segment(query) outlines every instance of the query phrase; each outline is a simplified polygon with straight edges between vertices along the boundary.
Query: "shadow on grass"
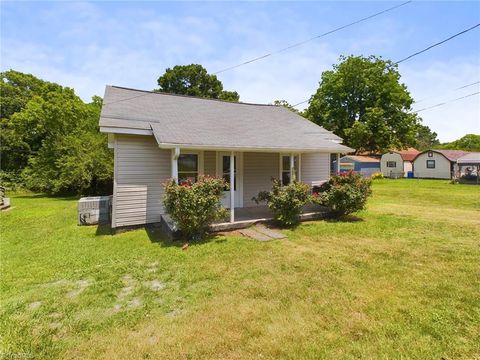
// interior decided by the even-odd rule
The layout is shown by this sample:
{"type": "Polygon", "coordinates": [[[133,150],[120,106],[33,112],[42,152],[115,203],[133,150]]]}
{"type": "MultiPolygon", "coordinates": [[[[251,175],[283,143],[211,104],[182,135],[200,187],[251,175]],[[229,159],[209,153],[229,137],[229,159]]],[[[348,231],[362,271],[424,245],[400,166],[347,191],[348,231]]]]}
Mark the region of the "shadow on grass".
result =
{"type": "Polygon", "coordinates": [[[11,196],[12,198],[25,199],[43,199],[41,198],[48,199],[52,199],[66,201],[78,200],[81,197],[75,196],[67,196],[57,195],[37,194],[24,194],[20,195],[12,194],[11,196]]]}
{"type": "Polygon", "coordinates": [[[113,235],[113,231],[110,224],[100,224],[99,226],[98,224],[96,231],[95,236],[112,235],[113,235]]]}
{"type": "Polygon", "coordinates": [[[327,222],[345,222],[349,223],[360,222],[366,221],[364,219],[354,215],[347,215],[339,217],[331,216],[326,216],[324,220],[327,222]]]}
{"type": "Polygon", "coordinates": [[[182,248],[186,243],[190,247],[202,245],[214,241],[220,243],[227,241],[217,234],[207,234],[203,239],[199,240],[188,240],[181,236],[174,239],[170,239],[162,230],[159,226],[146,226],[145,230],[151,242],[159,245],[162,247],[173,247],[182,248]]]}

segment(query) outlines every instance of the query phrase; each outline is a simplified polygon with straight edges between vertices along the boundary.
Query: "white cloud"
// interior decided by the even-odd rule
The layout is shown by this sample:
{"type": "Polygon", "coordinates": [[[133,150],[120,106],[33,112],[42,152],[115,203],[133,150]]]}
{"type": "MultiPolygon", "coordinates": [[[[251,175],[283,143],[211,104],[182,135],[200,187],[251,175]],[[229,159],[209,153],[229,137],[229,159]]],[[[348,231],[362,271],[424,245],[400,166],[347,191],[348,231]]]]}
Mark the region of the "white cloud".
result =
{"type": "MultiPolygon", "coordinates": [[[[107,15],[100,5],[89,3],[61,3],[46,9],[39,15],[45,23],[54,23],[60,18],[68,18],[68,25],[55,34],[56,43],[19,40],[13,32],[2,31],[2,69],[14,68],[74,88],[83,99],[88,100],[93,95],[102,95],[106,83],[150,90],[156,87],[156,80],[166,68],[177,64],[202,63],[211,73],[307,38],[321,31],[315,28],[317,24],[306,23],[289,11],[288,4],[273,7],[271,3],[258,4],[257,11],[235,6],[228,8],[210,4],[202,4],[203,11],[192,11],[186,16],[174,15],[149,10],[148,5],[131,7],[125,10],[116,9],[107,15]]],[[[321,73],[337,62],[339,55],[368,51],[367,55],[381,49],[383,53],[389,53],[397,46],[395,36],[405,37],[409,30],[399,32],[399,26],[395,21],[383,19],[375,24],[364,23],[363,31],[349,36],[339,33],[245,66],[218,75],[226,90],[238,90],[242,101],[268,103],[276,99],[284,99],[294,104],[307,99],[316,91],[321,73]],[[383,32],[369,31],[377,28],[380,23],[383,32]]],[[[422,67],[423,62],[416,61],[414,66],[407,62],[400,67],[403,79],[416,100],[436,94],[440,96],[421,103],[422,107],[460,96],[475,88],[448,94],[448,90],[479,79],[479,57],[432,63],[422,67]]],[[[480,133],[480,102],[477,96],[420,113],[425,123],[438,133],[442,141],[454,140],[469,132],[480,133]]]]}
{"type": "MultiPolygon", "coordinates": [[[[478,58],[471,58],[457,58],[447,62],[436,62],[424,67],[416,65],[403,64],[400,69],[403,75],[403,80],[407,85],[414,98],[419,100],[418,104],[413,105],[414,110],[418,110],[480,91],[480,85],[473,86],[458,90],[453,90],[459,87],[480,80],[479,63],[478,58]]],[[[480,96],[476,95],[468,98],[423,111],[419,113],[425,124],[438,133],[439,137],[442,142],[452,141],[461,137],[467,133],[473,133],[480,134],[480,96]]]]}

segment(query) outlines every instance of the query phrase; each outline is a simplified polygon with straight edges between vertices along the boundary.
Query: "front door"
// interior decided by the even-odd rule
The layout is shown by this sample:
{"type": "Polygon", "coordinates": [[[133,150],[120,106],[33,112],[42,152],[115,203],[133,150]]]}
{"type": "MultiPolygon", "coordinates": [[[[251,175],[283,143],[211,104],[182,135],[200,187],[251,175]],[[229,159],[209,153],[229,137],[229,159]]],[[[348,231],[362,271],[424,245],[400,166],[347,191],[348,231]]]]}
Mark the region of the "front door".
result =
{"type": "MultiPolygon", "coordinates": [[[[235,182],[234,187],[234,195],[235,207],[243,207],[243,153],[234,153],[235,182]]],[[[222,178],[228,183],[230,183],[230,152],[219,152],[217,158],[217,176],[222,178]]],[[[226,208],[230,208],[230,190],[224,192],[221,201],[222,206],[226,208]]]]}

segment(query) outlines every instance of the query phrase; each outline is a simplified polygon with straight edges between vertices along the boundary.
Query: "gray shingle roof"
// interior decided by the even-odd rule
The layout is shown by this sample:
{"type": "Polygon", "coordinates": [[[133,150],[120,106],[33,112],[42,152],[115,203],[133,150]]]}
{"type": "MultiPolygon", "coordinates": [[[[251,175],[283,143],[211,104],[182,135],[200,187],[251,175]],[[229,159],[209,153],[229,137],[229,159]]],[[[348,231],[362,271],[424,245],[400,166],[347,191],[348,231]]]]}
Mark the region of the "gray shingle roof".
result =
{"type": "Polygon", "coordinates": [[[464,155],[457,159],[457,163],[459,164],[463,164],[480,165],[480,152],[471,152],[464,155]]]}
{"type": "Polygon", "coordinates": [[[143,91],[111,86],[106,86],[100,120],[100,127],[152,130],[159,145],[177,145],[182,146],[242,149],[294,150],[311,151],[351,152],[353,150],[339,143],[342,139],[330,132],[298,115],[282,106],[236,103],[192,97],[143,91]]]}

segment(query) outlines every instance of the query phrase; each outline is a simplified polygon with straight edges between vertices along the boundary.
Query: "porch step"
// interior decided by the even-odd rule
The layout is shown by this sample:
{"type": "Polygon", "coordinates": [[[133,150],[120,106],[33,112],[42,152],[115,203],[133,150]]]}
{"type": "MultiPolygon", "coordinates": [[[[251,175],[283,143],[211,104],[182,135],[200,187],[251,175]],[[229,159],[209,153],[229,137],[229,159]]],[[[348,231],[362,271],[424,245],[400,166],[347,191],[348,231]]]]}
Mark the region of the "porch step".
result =
{"type": "Polygon", "coordinates": [[[252,228],[247,228],[245,229],[240,229],[239,232],[243,235],[259,241],[268,241],[273,240],[273,238],[266,235],[257,231],[252,228]]]}
{"type": "Polygon", "coordinates": [[[280,232],[274,230],[267,227],[262,224],[257,224],[255,228],[255,230],[265,235],[274,239],[281,239],[286,238],[286,235],[280,232]]]}
{"type": "Polygon", "coordinates": [[[255,225],[257,226],[238,230],[243,235],[252,238],[259,241],[267,241],[286,238],[286,235],[260,224],[255,225]]]}

